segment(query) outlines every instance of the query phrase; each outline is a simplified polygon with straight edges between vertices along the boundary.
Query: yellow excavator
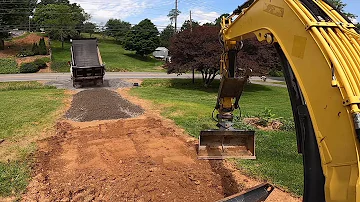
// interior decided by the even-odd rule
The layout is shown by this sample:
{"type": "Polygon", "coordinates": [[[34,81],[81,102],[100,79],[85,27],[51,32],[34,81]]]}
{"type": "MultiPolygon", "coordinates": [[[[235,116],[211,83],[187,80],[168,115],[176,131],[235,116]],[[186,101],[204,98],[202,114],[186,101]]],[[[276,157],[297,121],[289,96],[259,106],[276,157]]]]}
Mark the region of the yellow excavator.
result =
{"type": "MultiPolygon", "coordinates": [[[[235,76],[236,62],[236,54],[241,47],[242,41],[251,37],[255,37],[260,41],[265,41],[274,45],[280,56],[291,101],[297,135],[298,151],[303,154],[304,174],[304,189],[303,202],[360,202],[359,158],[360,118],[360,37],[351,21],[335,8],[326,0],[249,0],[237,8],[232,15],[222,20],[220,38],[224,51],[221,57],[221,83],[216,107],[219,130],[202,131],[200,136],[199,151],[199,157],[204,159],[243,158],[255,159],[254,132],[233,129],[233,111],[238,108],[242,90],[250,73],[249,70],[244,76],[239,78],[235,76]]],[[[229,198],[223,201],[264,201],[273,188],[270,184],[254,188],[251,192],[229,198]]]]}

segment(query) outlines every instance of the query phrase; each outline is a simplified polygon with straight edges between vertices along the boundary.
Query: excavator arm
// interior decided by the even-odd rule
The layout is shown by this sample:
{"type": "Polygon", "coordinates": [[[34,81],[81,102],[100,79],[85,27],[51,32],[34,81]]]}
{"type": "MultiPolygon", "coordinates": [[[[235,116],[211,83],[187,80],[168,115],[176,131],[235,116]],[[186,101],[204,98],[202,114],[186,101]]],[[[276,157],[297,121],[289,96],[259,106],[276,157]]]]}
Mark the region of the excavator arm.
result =
{"type": "MultiPolygon", "coordinates": [[[[353,202],[360,202],[359,159],[360,115],[360,35],[355,31],[355,27],[348,19],[335,9],[326,0],[250,0],[234,11],[233,15],[223,19],[220,36],[224,47],[224,53],[221,60],[221,71],[222,79],[233,76],[235,58],[234,54],[242,40],[255,36],[259,41],[266,41],[270,44],[274,44],[279,53],[283,65],[292,105],[294,117],[296,123],[299,152],[303,154],[305,182],[304,201],[353,202]]],[[[231,114],[236,107],[238,99],[233,96],[220,98],[217,105],[219,114],[231,114]]]]}

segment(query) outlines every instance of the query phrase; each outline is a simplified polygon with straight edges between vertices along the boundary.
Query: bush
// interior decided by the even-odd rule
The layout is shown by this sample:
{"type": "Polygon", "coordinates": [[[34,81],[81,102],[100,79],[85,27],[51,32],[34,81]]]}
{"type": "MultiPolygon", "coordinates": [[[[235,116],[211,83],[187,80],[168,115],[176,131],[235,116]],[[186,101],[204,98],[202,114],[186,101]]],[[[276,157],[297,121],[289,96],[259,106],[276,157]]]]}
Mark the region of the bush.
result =
{"type": "Polygon", "coordinates": [[[37,65],[34,64],[36,63],[25,63],[21,65],[20,69],[20,73],[36,73],[39,69],[37,65]]]}
{"type": "Polygon", "coordinates": [[[41,59],[36,59],[33,63],[39,68],[37,69],[42,69],[47,67],[47,65],[45,61],[41,59]]]}
{"type": "Polygon", "coordinates": [[[275,69],[271,69],[269,73],[270,76],[275,77],[284,77],[284,76],[283,72],[275,69]]]}
{"type": "Polygon", "coordinates": [[[35,55],[39,55],[39,47],[37,43],[34,43],[32,47],[32,51],[34,54],[35,55]]]}
{"type": "Polygon", "coordinates": [[[0,74],[11,74],[18,73],[17,64],[15,60],[11,58],[1,58],[0,61],[0,74]]]}
{"type": "Polygon", "coordinates": [[[34,56],[35,55],[33,51],[24,49],[25,50],[20,51],[17,55],[17,57],[21,57],[34,56]]]}
{"type": "Polygon", "coordinates": [[[39,54],[42,55],[47,55],[47,50],[44,38],[41,38],[39,42],[39,54]]]}
{"type": "Polygon", "coordinates": [[[52,62],[50,61],[52,60],[48,57],[45,57],[40,59],[42,60],[46,63],[52,62]]]}

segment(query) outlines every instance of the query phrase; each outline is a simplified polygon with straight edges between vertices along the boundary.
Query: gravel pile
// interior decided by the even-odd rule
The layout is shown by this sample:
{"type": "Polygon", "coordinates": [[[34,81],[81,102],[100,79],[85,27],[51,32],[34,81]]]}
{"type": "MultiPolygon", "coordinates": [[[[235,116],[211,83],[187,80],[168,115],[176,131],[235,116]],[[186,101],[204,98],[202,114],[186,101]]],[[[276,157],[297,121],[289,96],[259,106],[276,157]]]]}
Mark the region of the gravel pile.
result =
{"type": "Polygon", "coordinates": [[[76,94],[73,99],[71,108],[66,112],[66,118],[76,121],[81,122],[85,122],[97,120],[106,120],[117,119],[130,118],[138,116],[144,113],[144,110],[140,107],[131,103],[125,99],[115,92],[107,89],[92,89],[82,91],[76,94]]]}
{"type": "Polygon", "coordinates": [[[100,88],[113,89],[124,88],[131,87],[134,85],[133,84],[120,79],[108,79],[104,80],[104,84],[103,85],[93,86],[92,83],[86,84],[85,82],[84,85],[80,88],[75,89],[73,86],[72,81],[72,80],[68,79],[70,80],[62,80],[50,81],[44,84],[57,87],[59,89],[64,89],[77,90],[96,89],[100,88]]]}

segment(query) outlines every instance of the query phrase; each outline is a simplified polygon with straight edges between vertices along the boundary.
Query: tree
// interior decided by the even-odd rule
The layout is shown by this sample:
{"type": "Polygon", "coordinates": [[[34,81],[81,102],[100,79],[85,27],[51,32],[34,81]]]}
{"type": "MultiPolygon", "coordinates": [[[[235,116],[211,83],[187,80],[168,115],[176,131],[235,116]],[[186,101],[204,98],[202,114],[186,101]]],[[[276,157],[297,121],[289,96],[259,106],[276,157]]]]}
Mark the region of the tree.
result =
{"type": "Polygon", "coordinates": [[[198,27],[200,26],[199,22],[197,22],[193,20],[192,19],[192,24],[191,26],[190,20],[186,20],[183,24],[181,28],[181,31],[183,31],[191,28],[192,25],[193,28],[198,27]]]}
{"type": "Polygon", "coordinates": [[[32,50],[30,51],[32,51],[34,55],[39,55],[39,47],[37,43],[33,43],[32,50]]]}
{"type": "Polygon", "coordinates": [[[333,5],[337,10],[341,12],[346,16],[349,18],[356,18],[357,16],[351,13],[345,12],[345,10],[344,10],[347,5],[348,4],[343,3],[342,0],[329,0],[330,3],[333,4],[333,5]]]}
{"type": "Polygon", "coordinates": [[[66,4],[66,5],[70,4],[69,0],[40,0],[42,1],[38,4],[41,5],[56,4],[66,4]]]}
{"type": "Polygon", "coordinates": [[[29,28],[28,27],[29,16],[31,16],[37,2],[37,0],[19,0],[15,1],[8,1],[2,2],[0,3],[1,7],[0,16],[0,50],[4,50],[4,39],[8,37],[9,35],[9,30],[16,28],[23,29],[29,28]]]}
{"type": "Polygon", "coordinates": [[[215,23],[209,22],[211,23],[207,22],[209,23],[205,23],[201,26],[216,26],[215,23]]]}
{"type": "Polygon", "coordinates": [[[148,19],[143,19],[139,24],[132,27],[130,31],[127,34],[125,38],[125,46],[124,46],[126,50],[136,51],[136,54],[143,56],[152,53],[159,45],[160,44],[159,33],[155,25],[148,19]]]}
{"type": "MultiPolygon", "coordinates": [[[[354,19],[359,16],[356,15],[351,13],[345,12],[345,7],[348,5],[344,3],[343,4],[342,0],[329,0],[329,1],[337,10],[341,12],[346,16],[351,19],[354,19]]],[[[360,23],[358,23],[355,25],[358,32],[360,33],[360,23]]]]}
{"type": "Polygon", "coordinates": [[[126,34],[130,31],[131,27],[131,24],[127,22],[123,21],[119,19],[109,19],[105,26],[106,27],[105,34],[108,36],[114,37],[116,40],[123,44],[125,39],[126,34]]]}
{"type": "Polygon", "coordinates": [[[170,45],[170,40],[172,37],[174,33],[174,27],[172,25],[168,25],[160,34],[160,46],[167,47],[167,49],[170,45]]]}
{"type": "MultiPolygon", "coordinates": [[[[201,26],[193,29],[193,31],[185,30],[179,33],[172,38],[169,50],[172,56],[170,64],[168,64],[168,73],[176,73],[180,74],[192,70],[192,68],[202,73],[205,86],[210,84],[218,73],[220,64],[220,57],[223,52],[223,48],[219,42],[218,36],[220,29],[218,26],[201,26]]],[[[260,75],[258,76],[266,75],[272,69],[282,70],[276,51],[272,45],[267,44],[267,42],[258,42],[256,38],[244,40],[244,49],[239,50],[237,60],[237,70],[245,69],[249,68],[253,70],[253,75],[260,75]]]]}
{"type": "Polygon", "coordinates": [[[44,38],[41,38],[39,42],[39,48],[38,46],[39,50],[39,54],[42,55],[47,55],[47,49],[46,45],[45,40],[44,38]]]}
{"type": "Polygon", "coordinates": [[[50,34],[50,37],[61,40],[62,44],[62,48],[64,48],[64,38],[71,38],[75,37],[79,35],[79,28],[83,23],[89,17],[79,5],[75,4],[68,4],[62,3],[60,4],[52,4],[40,5],[36,10],[34,16],[35,21],[50,34]]]}
{"type": "Polygon", "coordinates": [[[173,10],[170,10],[168,15],[166,16],[170,18],[171,24],[172,26],[173,24],[173,23],[177,16],[179,16],[181,13],[181,11],[176,9],[171,9],[173,10]]]}
{"type": "Polygon", "coordinates": [[[84,23],[83,27],[83,31],[84,33],[88,33],[90,36],[90,38],[93,36],[91,35],[95,33],[96,26],[97,27],[95,23],[87,22],[85,23],[84,23]]]}
{"type": "Polygon", "coordinates": [[[209,85],[212,82],[219,71],[220,62],[220,56],[222,52],[222,48],[219,42],[218,35],[219,31],[219,27],[209,27],[199,26],[194,28],[192,32],[188,29],[185,30],[177,34],[172,38],[171,43],[169,50],[172,54],[171,63],[168,64],[168,73],[176,73],[181,74],[194,69],[202,73],[205,86],[209,85]]]}
{"type": "Polygon", "coordinates": [[[222,21],[223,16],[224,17],[228,17],[231,15],[227,13],[226,13],[224,14],[223,14],[219,17],[216,19],[215,20],[215,25],[220,26],[222,21]]]}

